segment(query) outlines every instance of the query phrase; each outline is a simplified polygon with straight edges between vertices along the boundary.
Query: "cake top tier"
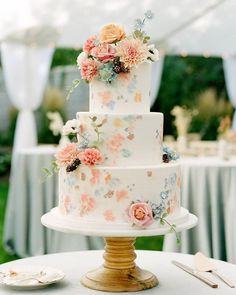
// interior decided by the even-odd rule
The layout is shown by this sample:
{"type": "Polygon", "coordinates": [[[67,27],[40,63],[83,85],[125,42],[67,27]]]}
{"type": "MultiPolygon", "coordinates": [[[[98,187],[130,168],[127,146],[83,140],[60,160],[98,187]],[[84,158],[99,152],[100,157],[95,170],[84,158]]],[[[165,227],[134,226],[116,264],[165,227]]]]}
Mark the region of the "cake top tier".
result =
{"type": "Polygon", "coordinates": [[[108,24],[101,28],[97,35],[93,35],[88,38],[84,44],[83,49],[77,59],[77,64],[80,70],[82,79],[90,84],[90,111],[101,113],[128,113],[132,112],[136,113],[145,112],[149,112],[150,108],[151,68],[151,63],[159,60],[159,53],[153,44],[147,44],[150,38],[143,30],[145,22],[153,17],[151,12],[147,11],[142,19],[137,19],[134,30],[129,34],[119,25],[115,24],[108,24]]]}

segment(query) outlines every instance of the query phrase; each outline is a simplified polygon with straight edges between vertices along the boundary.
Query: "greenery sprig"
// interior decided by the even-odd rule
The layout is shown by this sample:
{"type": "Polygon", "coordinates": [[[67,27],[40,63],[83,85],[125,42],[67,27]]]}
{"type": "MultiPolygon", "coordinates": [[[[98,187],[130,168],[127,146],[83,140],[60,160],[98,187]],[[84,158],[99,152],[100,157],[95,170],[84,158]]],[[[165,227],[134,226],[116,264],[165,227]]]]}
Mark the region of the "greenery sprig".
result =
{"type": "Polygon", "coordinates": [[[68,94],[67,92],[66,100],[69,100],[70,96],[73,92],[75,89],[76,88],[77,88],[80,83],[80,80],[78,79],[74,79],[76,80],[73,80],[72,84],[69,86],[67,88],[68,94]]]}
{"type": "Polygon", "coordinates": [[[133,37],[139,39],[140,39],[144,42],[142,43],[149,43],[147,42],[151,39],[150,38],[146,33],[143,29],[145,25],[146,20],[150,20],[153,19],[154,15],[151,10],[149,10],[145,12],[144,17],[143,19],[139,18],[135,20],[134,28],[135,28],[134,32],[133,33],[133,37]]]}
{"type": "Polygon", "coordinates": [[[44,181],[49,178],[53,176],[54,174],[58,173],[59,169],[59,167],[56,161],[52,161],[51,164],[51,166],[49,168],[45,167],[42,168],[43,173],[45,174],[45,178],[42,180],[44,181]]]}
{"type": "Polygon", "coordinates": [[[172,224],[169,222],[168,222],[166,218],[168,214],[165,211],[159,218],[160,220],[160,224],[163,225],[167,224],[170,228],[170,233],[173,233],[174,231],[176,238],[176,242],[179,246],[180,242],[180,239],[176,230],[176,224],[172,224]]]}
{"type": "Polygon", "coordinates": [[[92,117],[88,117],[90,118],[92,122],[91,124],[94,129],[94,130],[97,135],[97,140],[93,142],[93,146],[97,147],[101,142],[101,137],[100,139],[101,134],[102,134],[104,133],[99,130],[107,121],[106,119],[103,119],[101,123],[97,123],[96,120],[97,122],[97,117],[95,116],[92,117]]]}

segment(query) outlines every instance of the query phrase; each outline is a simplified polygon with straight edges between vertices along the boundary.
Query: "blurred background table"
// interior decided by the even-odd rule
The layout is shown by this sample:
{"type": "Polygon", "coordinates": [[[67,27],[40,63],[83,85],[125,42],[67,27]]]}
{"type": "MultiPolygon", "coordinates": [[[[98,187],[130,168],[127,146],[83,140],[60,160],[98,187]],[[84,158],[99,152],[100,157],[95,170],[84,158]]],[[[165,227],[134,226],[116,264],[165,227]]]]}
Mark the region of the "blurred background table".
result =
{"type": "MultiPolygon", "coordinates": [[[[155,251],[136,251],[137,255],[137,265],[152,272],[156,275],[160,282],[158,286],[148,290],[138,292],[138,294],[149,295],[153,294],[165,295],[170,294],[181,295],[186,294],[199,295],[208,295],[218,293],[222,295],[235,294],[235,289],[231,289],[216,277],[209,273],[203,275],[219,284],[219,289],[217,290],[210,287],[204,283],[173,265],[170,261],[177,260],[193,268],[193,256],[175,253],[166,253],[155,251]]],[[[73,295],[78,294],[88,295],[95,294],[115,294],[108,292],[95,291],[82,286],[79,280],[85,273],[100,266],[103,261],[102,255],[104,251],[81,251],[79,252],[73,252],[54,254],[22,259],[1,265],[0,269],[9,269],[14,270],[15,267],[22,267],[32,265],[43,265],[60,269],[65,273],[65,279],[61,282],[41,290],[36,290],[37,294],[65,295],[69,294],[73,295]]],[[[235,276],[236,270],[236,266],[222,261],[215,261],[218,269],[228,277],[232,282],[236,282],[235,276]]],[[[19,294],[19,292],[5,288],[0,288],[0,295],[19,294]]],[[[24,295],[29,294],[29,291],[21,291],[20,294],[24,295]]],[[[133,294],[133,292],[127,292],[126,294],[133,294]]],[[[125,294],[123,293],[115,293],[117,294],[125,294]]]]}
{"type": "Polygon", "coordinates": [[[103,249],[103,240],[100,238],[60,233],[46,228],[40,222],[41,216],[55,207],[58,202],[58,186],[57,175],[53,175],[51,178],[45,179],[46,174],[42,171],[43,167],[49,168],[56,152],[56,147],[51,145],[44,145],[32,148],[22,149],[15,157],[11,173],[7,208],[5,217],[4,236],[4,245],[8,252],[17,254],[21,257],[57,252],[77,250],[98,249],[103,249]]]}
{"type": "Polygon", "coordinates": [[[184,253],[195,253],[200,250],[207,255],[214,258],[228,261],[232,263],[236,263],[236,220],[235,216],[236,208],[236,157],[232,157],[227,161],[223,161],[216,157],[182,157],[181,161],[182,173],[182,206],[188,208],[190,212],[198,216],[198,225],[194,228],[188,231],[181,233],[181,245],[177,247],[175,238],[172,234],[165,237],[164,248],[165,251],[180,251],[184,253]]]}

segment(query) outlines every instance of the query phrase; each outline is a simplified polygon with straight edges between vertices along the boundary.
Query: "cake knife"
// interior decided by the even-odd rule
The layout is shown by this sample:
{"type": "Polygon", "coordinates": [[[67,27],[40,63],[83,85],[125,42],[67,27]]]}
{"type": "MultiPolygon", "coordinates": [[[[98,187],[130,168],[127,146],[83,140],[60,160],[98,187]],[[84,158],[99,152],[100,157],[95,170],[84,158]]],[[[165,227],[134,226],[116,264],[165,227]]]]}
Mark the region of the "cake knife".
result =
{"type": "Polygon", "coordinates": [[[197,271],[177,261],[174,261],[173,259],[172,263],[176,266],[180,268],[193,276],[197,278],[208,285],[213,288],[218,288],[218,284],[215,283],[202,275],[197,271]]]}

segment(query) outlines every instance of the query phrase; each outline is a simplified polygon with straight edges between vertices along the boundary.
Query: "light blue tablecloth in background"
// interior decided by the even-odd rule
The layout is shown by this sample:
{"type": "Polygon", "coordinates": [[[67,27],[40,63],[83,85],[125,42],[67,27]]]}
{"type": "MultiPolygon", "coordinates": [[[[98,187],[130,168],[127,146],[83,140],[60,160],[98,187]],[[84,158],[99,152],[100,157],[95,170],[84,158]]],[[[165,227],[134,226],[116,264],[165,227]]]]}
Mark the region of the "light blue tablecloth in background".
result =
{"type": "Polygon", "coordinates": [[[188,231],[181,233],[181,243],[179,248],[176,244],[175,238],[172,234],[165,237],[164,247],[164,251],[179,251],[185,253],[195,253],[200,250],[207,255],[214,258],[228,261],[232,263],[236,263],[236,158],[233,158],[228,161],[223,161],[217,158],[211,157],[201,157],[199,158],[184,158],[181,160],[182,172],[182,206],[189,209],[190,212],[198,216],[198,225],[194,228],[188,231]]]}
{"type": "Polygon", "coordinates": [[[56,152],[56,148],[52,146],[42,146],[21,151],[15,158],[14,167],[12,167],[10,185],[7,208],[5,219],[4,234],[4,245],[8,252],[16,254],[23,257],[58,252],[78,250],[99,249],[103,249],[103,239],[95,237],[88,237],[77,234],[66,234],[47,229],[40,222],[41,216],[55,207],[58,202],[58,187],[57,174],[45,180],[46,174],[43,173],[42,168],[45,167],[49,168],[56,152]]]}

